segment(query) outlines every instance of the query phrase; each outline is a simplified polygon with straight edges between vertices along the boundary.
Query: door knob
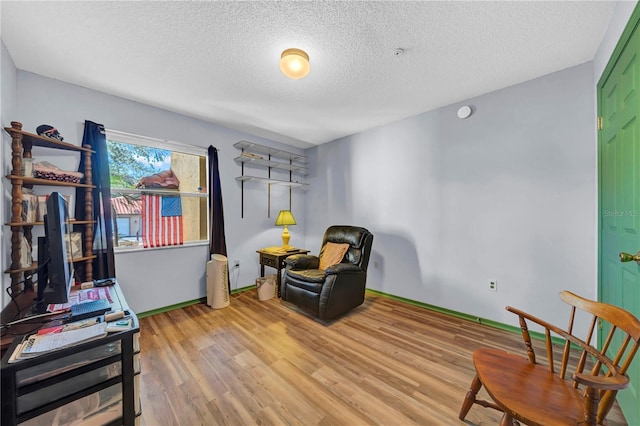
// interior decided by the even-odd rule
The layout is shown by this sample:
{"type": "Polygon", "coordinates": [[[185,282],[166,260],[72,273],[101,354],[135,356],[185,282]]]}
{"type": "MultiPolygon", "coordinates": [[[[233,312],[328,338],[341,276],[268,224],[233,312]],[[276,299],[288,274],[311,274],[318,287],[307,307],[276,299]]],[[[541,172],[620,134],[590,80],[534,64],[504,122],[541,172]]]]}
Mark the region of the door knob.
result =
{"type": "Polygon", "coordinates": [[[638,253],[634,255],[632,254],[621,252],[619,255],[620,261],[623,262],[635,261],[636,262],[640,265],[640,251],[638,251],[638,253]]]}

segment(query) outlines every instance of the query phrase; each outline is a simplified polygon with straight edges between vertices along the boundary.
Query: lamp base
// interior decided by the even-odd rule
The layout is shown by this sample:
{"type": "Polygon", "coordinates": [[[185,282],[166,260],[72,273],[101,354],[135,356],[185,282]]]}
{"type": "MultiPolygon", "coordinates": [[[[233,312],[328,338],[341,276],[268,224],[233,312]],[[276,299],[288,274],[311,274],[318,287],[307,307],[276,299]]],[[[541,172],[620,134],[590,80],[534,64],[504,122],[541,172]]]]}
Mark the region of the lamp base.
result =
{"type": "Polygon", "coordinates": [[[289,244],[290,238],[290,234],[288,230],[287,225],[284,225],[284,227],[282,235],[282,243],[283,241],[282,249],[287,249],[292,248],[289,244]]]}

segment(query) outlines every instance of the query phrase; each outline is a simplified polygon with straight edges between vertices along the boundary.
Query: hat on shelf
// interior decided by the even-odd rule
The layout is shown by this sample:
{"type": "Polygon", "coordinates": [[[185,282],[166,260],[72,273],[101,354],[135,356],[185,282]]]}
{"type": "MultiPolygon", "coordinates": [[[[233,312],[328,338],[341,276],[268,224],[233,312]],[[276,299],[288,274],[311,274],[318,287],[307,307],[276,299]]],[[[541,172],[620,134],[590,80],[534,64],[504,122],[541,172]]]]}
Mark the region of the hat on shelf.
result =
{"type": "Polygon", "coordinates": [[[37,127],[36,132],[38,135],[47,137],[61,141],[63,141],[63,138],[56,128],[53,128],[55,127],[48,125],[44,124],[37,127]]]}

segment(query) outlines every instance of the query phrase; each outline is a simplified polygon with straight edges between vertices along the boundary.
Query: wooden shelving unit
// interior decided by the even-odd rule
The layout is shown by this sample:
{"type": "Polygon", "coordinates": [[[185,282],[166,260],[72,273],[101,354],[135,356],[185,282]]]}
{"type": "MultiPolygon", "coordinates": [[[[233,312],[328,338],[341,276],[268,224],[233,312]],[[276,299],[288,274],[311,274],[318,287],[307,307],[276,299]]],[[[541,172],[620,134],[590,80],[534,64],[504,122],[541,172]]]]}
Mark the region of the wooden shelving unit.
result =
{"type": "MultiPolygon", "coordinates": [[[[89,145],[79,146],[30,133],[22,130],[22,123],[13,121],[5,130],[12,136],[12,169],[7,178],[11,183],[11,215],[10,222],[5,224],[11,228],[11,266],[5,272],[11,275],[11,291],[22,291],[20,284],[24,282],[24,289],[32,288],[33,284],[30,274],[39,266],[35,262],[29,267],[22,267],[20,260],[21,234],[25,237],[31,249],[32,247],[32,228],[44,224],[40,222],[23,222],[22,217],[22,210],[23,188],[32,188],[36,186],[50,186],[83,188],[86,192],[85,214],[87,218],[91,218],[93,210],[92,193],[91,189],[96,187],[92,185],[91,162],[91,154],[94,152],[89,145]],[[69,151],[85,156],[84,183],[71,183],[35,178],[23,175],[22,168],[23,159],[32,158],[32,150],[34,146],[52,149],[69,151]]],[[[83,256],[72,261],[84,263],[84,272],[83,281],[92,280],[92,262],[95,257],[92,252],[93,240],[93,220],[82,221],[70,221],[70,225],[84,225],[83,236],[83,256]]]]}

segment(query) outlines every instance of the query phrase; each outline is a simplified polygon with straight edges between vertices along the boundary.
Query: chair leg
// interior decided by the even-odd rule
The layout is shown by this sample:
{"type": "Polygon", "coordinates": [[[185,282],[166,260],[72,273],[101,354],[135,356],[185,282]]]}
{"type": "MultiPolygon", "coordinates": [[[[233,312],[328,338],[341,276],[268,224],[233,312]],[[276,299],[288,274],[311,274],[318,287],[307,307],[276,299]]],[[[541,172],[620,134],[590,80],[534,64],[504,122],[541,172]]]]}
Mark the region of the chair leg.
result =
{"type": "Polygon", "coordinates": [[[512,418],[509,414],[505,413],[504,413],[499,424],[499,426],[520,426],[520,422],[517,421],[512,418]]]}
{"type": "Polygon", "coordinates": [[[482,384],[477,374],[476,374],[472,382],[469,390],[466,395],[461,408],[459,415],[459,420],[464,420],[468,412],[476,400],[476,396],[482,385],[482,384]]]}

